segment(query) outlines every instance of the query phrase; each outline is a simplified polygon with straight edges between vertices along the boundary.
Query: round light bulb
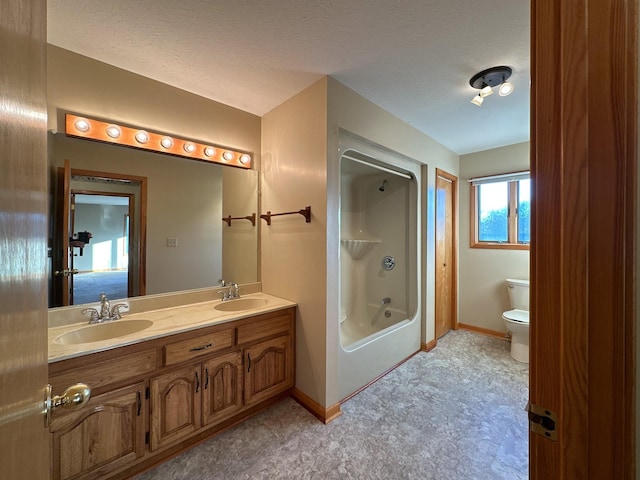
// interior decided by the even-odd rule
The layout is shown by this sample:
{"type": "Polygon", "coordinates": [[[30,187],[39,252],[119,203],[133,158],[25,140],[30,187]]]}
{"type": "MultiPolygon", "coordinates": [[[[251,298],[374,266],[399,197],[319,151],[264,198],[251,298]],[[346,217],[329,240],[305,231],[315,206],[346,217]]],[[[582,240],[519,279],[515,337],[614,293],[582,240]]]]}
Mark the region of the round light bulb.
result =
{"type": "Polygon", "coordinates": [[[223,154],[223,156],[224,160],[229,161],[233,159],[233,153],[229,151],[225,151],[223,154]]]}
{"type": "Polygon", "coordinates": [[[106,130],[107,135],[111,138],[116,139],[120,137],[121,133],[121,131],[119,127],[115,125],[109,125],[106,130]]]}
{"type": "Polygon", "coordinates": [[[142,131],[138,131],[135,135],[135,138],[139,143],[144,144],[148,142],[149,140],[149,135],[146,131],[140,130],[142,131]]]}
{"type": "Polygon", "coordinates": [[[160,142],[162,146],[166,149],[170,149],[174,144],[173,139],[169,137],[163,137],[160,142]]]}
{"type": "Polygon", "coordinates": [[[250,155],[246,154],[242,154],[239,159],[240,163],[245,164],[249,163],[251,159],[250,155]]]}
{"type": "Polygon", "coordinates": [[[75,121],[74,125],[75,125],[76,129],[82,132],[87,132],[90,128],[90,124],[88,120],[84,118],[80,118],[75,121]]]}
{"type": "Polygon", "coordinates": [[[512,93],[514,89],[513,85],[509,82],[505,82],[501,84],[499,88],[499,92],[498,92],[500,96],[506,96],[512,93]]]}
{"type": "Polygon", "coordinates": [[[186,153],[192,153],[196,150],[196,146],[192,143],[188,142],[190,143],[185,143],[183,147],[186,153]]]}
{"type": "Polygon", "coordinates": [[[204,152],[205,156],[210,157],[212,157],[216,152],[215,148],[211,147],[206,147],[204,150],[204,152]]]}

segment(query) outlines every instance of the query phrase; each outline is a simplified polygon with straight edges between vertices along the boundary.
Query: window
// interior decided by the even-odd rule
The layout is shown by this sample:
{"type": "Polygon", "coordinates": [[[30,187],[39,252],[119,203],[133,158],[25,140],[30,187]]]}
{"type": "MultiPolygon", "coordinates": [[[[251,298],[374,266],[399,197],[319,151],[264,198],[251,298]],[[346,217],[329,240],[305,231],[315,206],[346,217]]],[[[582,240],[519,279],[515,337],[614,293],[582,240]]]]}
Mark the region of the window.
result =
{"type": "Polygon", "coordinates": [[[530,183],[529,172],[518,172],[516,173],[475,178],[471,179],[471,247],[480,248],[528,249],[530,241],[530,183]]]}

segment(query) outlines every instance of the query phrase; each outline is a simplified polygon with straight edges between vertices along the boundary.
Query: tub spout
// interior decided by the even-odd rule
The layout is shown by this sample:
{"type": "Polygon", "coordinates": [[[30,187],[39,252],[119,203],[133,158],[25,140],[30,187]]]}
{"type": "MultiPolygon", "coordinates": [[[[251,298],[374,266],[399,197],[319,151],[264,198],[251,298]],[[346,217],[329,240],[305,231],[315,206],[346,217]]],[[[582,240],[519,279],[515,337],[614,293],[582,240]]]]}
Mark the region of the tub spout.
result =
{"type": "Polygon", "coordinates": [[[383,305],[392,303],[391,302],[391,301],[390,297],[385,297],[383,298],[382,299],[382,300],[381,304],[383,305]]]}

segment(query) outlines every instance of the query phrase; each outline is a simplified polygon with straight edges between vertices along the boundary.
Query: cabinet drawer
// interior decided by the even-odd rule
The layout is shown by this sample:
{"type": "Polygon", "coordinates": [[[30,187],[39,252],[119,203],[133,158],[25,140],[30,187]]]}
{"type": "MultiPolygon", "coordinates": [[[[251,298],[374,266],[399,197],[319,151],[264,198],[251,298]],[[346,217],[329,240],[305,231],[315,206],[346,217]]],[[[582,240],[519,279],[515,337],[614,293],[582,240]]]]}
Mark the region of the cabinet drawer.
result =
{"type": "Polygon", "coordinates": [[[291,329],[291,316],[288,314],[284,314],[275,317],[250,323],[245,324],[238,327],[238,344],[241,344],[269,337],[277,334],[286,333],[291,329]]]}
{"type": "Polygon", "coordinates": [[[55,374],[50,377],[49,382],[52,386],[54,395],[59,395],[69,386],[79,382],[87,384],[94,391],[101,387],[122,382],[130,378],[143,376],[157,370],[157,357],[155,348],[93,363],[88,358],[86,365],[68,370],[59,374],[55,374]]]}
{"type": "Polygon", "coordinates": [[[164,347],[165,366],[172,365],[196,358],[200,356],[209,354],[216,351],[232,347],[234,343],[234,333],[233,329],[227,329],[221,331],[169,344],[164,347]]]}

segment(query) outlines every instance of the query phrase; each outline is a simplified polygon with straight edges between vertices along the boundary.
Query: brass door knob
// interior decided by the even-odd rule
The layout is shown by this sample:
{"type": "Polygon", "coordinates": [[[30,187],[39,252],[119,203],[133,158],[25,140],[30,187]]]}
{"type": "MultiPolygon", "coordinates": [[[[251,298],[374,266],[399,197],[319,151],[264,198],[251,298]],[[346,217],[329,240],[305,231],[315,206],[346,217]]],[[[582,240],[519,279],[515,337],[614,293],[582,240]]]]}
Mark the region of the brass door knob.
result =
{"type": "Polygon", "coordinates": [[[45,397],[45,406],[44,410],[45,416],[45,427],[48,427],[51,417],[51,413],[53,409],[60,407],[65,409],[72,410],[80,407],[87,403],[91,397],[91,391],[90,387],[82,383],[78,383],[67,388],[62,395],[51,396],[52,392],[52,387],[49,383],[46,388],[45,397]]]}

